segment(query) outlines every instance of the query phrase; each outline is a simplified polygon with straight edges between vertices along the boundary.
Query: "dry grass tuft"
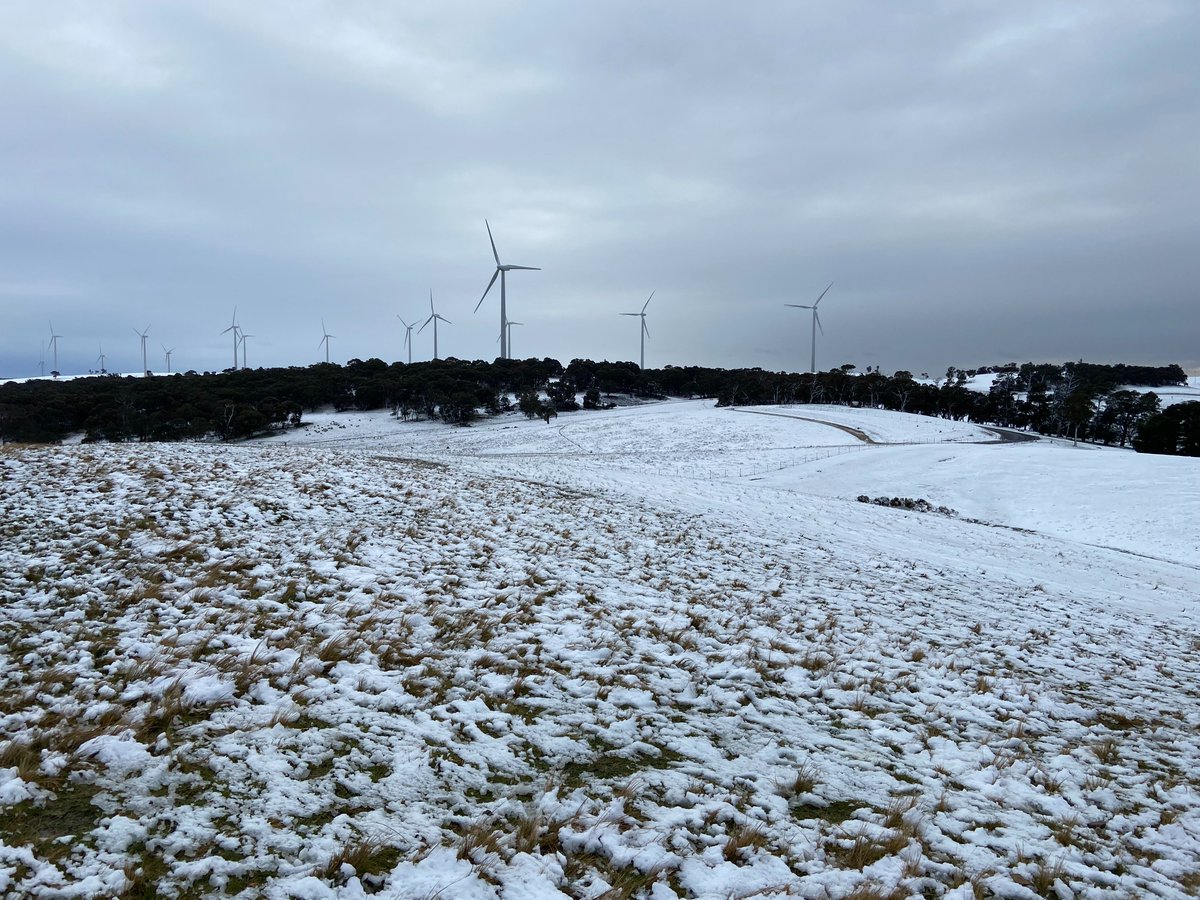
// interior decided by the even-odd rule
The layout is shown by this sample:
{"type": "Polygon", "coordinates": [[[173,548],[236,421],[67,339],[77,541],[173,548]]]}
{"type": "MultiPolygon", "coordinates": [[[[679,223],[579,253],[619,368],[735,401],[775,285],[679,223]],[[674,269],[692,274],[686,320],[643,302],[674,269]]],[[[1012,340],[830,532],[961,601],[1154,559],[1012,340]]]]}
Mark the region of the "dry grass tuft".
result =
{"type": "Polygon", "coordinates": [[[1042,861],[1036,864],[1027,876],[1015,878],[1018,882],[1022,882],[1031,890],[1043,897],[1050,896],[1056,882],[1060,880],[1064,874],[1064,867],[1063,860],[1059,859],[1052,864],[1042,861]]]}
{"type": "Polygon", "coordinates": [[[482,818],[464,828],[459,840],[458,859],[480,865],[503,858],[503,832],[497,828],[496,822],[489,818],[482,818]]]}
{"type": "Polygon", "coordinates": [[[789,798],[804,794],[812,793],[816,788],[818,775],[816,769],[806,760],[797,769],[794,775],[778,782],[778,790],[780,795],[789,798]]]}
{"type": "Polygon", "coordinates": [[[1099,762],[1104,765],[1111,765],[1118,761],[1119,755],[1119,743],[1115,737],[1109,737],[1092,744],[1091,749],[1099,762]]]}
{"type": "Polygon", "coordinates": [[[889,889],[874,882],[866,882],[858,886],[845,896],[845,900],[903,900],[910,896],[910,891],[899,886],[889,889]]]}
{"type": "Polygon", "coordinates": [[[343,845],[319,872],[319,876],[328,881],[342,883],[350,875],[342,868],[349,865],[354,875],[360,877],[383,874],[394,868],[400,858],[400,851],[396,848],[388,846],[376,838],[363,838],[363,839],[343,845]]]}
{"type": "Polygon", "coordinates": [[[723,856],[727,861],[735,863],[748,861],[749,850],[766,848],[769,842],[765,832],[760,824],[755,823],[750,825],[733,824],[728,831],[728,838],[723,850],[723,856]]]}

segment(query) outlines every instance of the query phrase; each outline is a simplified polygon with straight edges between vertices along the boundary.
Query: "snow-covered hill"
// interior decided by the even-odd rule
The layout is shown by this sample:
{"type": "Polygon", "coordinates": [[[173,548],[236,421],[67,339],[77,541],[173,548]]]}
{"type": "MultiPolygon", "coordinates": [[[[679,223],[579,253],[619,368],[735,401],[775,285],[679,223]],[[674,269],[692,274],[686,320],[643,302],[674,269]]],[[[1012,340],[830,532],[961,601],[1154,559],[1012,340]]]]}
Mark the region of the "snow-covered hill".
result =
{"type": "MultiPolygon", "coordinates": [[[[1191,375],[1187,379],[1187,383],[1183,385],[1172,385],[1157,387],[1149,387],[1137,385],[1124,385],[1122,389],[1142,393],[1153,392],[1158,396],[1163,408],[1185,402],[1200,402],[1200,376],[1191,375]]],[[[968,389],[987,394],[998,375],[993,373],[985,373],[968,378],[965,385],[968,389]]],[[[925,383],[934,383],[931,379],[925,383]]]]}
{"type": "Polygon", "coordinates": [[[1134,454],[1038,444],[973,444],[996,436],[967,426],[816,406],[739,412],[686,401],[529,422],[514,415],[463,430],[372,415],[327,416],[304,432],[241,447],[158,445],[9,449],[0,454],[0,597],[0,840],[0,891],[13,896],[104,896],[156,886],[163,895],[426,898],[665,897],[1190,897],[1200,884],[1199,563],[1193,540],[1162,536],[1196,520],[1195,469],[1165,470],[1134,454]],[[957,517],[856,503],[857,493],[919,496],[960,509],[957,517]],[[1077,499],[1096,530],[1065,527],[1077,499]]]}

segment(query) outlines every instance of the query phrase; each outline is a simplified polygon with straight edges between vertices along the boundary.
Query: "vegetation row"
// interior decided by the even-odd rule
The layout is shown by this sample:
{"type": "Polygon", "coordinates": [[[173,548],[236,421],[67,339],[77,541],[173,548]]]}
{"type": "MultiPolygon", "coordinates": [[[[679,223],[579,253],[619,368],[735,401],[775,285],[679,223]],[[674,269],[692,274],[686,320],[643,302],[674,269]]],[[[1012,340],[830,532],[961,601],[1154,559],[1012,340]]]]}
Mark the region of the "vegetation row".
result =
{"type": "Polygon", "coordinates": [[[373,359],[298,367],[136,377],[106,376],[0,384],[0,440],[8,442],[58,442],[80,433],[85,441],[235,440],[303,424],[303,413],[330,406],[338,411],[389,409],[403,419],[427,417],[462,426],[486,415],[518,409],[528,417],[546,417],[581,408],[604,408],[610,396],[711,398],[722,406],[821,403],[880,408],[1021,429],[1158,453],[1200,456],[1200,403],[1181,403],[1163,410],[1157,395],[1128,388],[1184,385],[1187,376],[1178,365],[1155,367],[1084,363],[1007,365],[973,370],[950,369],[935,381],[902,370],[889,375],[870,368],[860,374],[852,364],[815,374],[689,366],[642,370],[635,363],[574,360],[565,368],[555,359],[468,361],[451,359],[408,364],[373,359]],[[996,375],[988,393],[970,389],[966,379],[979,373],[996,375]]]}

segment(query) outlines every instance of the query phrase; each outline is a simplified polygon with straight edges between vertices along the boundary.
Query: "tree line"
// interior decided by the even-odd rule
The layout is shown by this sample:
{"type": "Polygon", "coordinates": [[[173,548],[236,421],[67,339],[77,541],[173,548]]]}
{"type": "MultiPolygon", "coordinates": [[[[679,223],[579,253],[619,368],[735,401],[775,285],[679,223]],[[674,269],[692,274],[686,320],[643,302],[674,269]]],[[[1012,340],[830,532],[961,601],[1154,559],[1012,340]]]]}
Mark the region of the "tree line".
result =
{"type": "Polygon", "coordinates": [[[610,396],[711,398],[723,406],[824,403],[880,408],[1002,426],[1159,453],[1200,455],[1200,404],[1184,403],[1163,410],[1155,393],[1129,390],[1127,386],[1158,387],[1187,383],[1184,371],[1177,365],[1157,367],[1085,363],[1008,365],[969,370],[951,368],[936,380],[901,370],[889,375],[870,368],[861,373],[851,364],[815,374],[688,366],[643,370],[633,363],[573,359],[565,368],[555,359],[468,361],[453,358],[409,364],[372,359],[312,366],[139,377],[99,376],[66,380],[41,380],[0,384],[0,441],[55,442],[80,433],[85,441],[233,440],[302,425],[304,413],[328,407],[341,411],[389,409],[402,419],[429,418],[466,426],[481,416],[517,409],[531,417],[578,409],[604,408],[610,396]],[[969,389],[968,378],[980,374],[995,375],[989,392],[969,389]]]}

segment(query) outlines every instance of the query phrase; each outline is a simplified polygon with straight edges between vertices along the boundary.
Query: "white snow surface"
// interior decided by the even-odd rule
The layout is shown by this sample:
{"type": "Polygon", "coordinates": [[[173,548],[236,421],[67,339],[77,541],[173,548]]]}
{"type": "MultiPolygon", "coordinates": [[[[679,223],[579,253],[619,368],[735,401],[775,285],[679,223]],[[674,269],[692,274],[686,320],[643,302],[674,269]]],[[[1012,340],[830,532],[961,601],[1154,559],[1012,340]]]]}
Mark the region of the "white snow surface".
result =
{"type": "Polygon", "coordinates": [[[977,427],[878,411],[811,406],[732,411],[692,400],[562,416],[549,425],[509,415],[462,430],[371,414],[313,416],[311,427],[255,444],[8,447],[0,458],[0,894],[99,897],[154,888],[162,896],[462,898],[627,897],[1193,897],[1200,888],[1200,651],[1197,462],[1041,442],[1010,444],[977,427]],[[856,495],[921,497],[958,515],[859,504],[856,495]]]}

